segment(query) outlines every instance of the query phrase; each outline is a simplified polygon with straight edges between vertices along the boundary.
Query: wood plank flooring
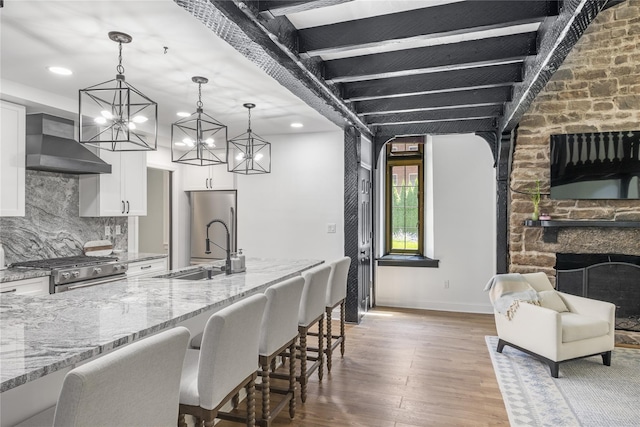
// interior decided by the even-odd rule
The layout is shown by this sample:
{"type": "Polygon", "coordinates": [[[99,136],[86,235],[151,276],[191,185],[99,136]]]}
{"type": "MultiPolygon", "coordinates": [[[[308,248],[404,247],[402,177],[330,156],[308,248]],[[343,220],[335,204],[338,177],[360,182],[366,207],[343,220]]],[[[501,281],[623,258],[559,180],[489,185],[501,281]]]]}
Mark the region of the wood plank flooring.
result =
{"type": "MultiPolygon", "coordinates": [[[[290,420],[286,409],[280,413],[273,425],[314,427],[327,426],[397,427],[436,426],[509,426],[507,416],[484,339],[484,335],[496,335],[493,316],[489,315],[381,308],[376,308],[366,315],[360,325],[347,325],[346,353],[343,359],[335,353],[331,375],[326,373],[321,383],[315,374],[309,384],[307,402],[302,404],[298,396],[295,420],[290,420]]],[[[217,426],[224,427],[238,424],[222,422],[217,426]]],[[[335,332],[340,324],[333,322],[335,332]]]]}

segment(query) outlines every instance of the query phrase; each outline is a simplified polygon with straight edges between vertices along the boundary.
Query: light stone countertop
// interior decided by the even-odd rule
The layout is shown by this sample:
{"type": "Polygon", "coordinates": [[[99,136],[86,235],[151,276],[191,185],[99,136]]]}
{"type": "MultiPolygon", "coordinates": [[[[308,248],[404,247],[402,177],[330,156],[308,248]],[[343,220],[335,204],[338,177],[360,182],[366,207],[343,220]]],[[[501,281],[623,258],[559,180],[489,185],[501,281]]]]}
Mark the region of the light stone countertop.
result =
{"type": "Polygon", "coordinates": [[[35,269],[27,268],[8,268],[4,270],[0,270],[0,283],[9,282],[28,279],[33,278],[41,277],[50,275],[50,270],[35,269]]]}
{"type": "MultiPolygon", "coordinates": [[[[209,280],[193,281],[173,279],[132,278],[77,290],[39,297],[4,294],[0,295],[0,393],[8,390],[136,340],[174,326],[203,312],[228,305],[251,294],[264,291],[268,286],[294,276],[324,261],[307,259],[279,259],[247,258],[247,272],[228,276],[220,274],[209,280]]],[[[212,263],[220,266],[224,261],[212,263]]]]}
{"type": "Polygon", "coordinates": [[[129,263],[133,262],[146,261],[154,259],[166,258],[168,256],[167,254],[151,253],[143,253],[125,252],[120,253],[114,253],[110,255],[118,259],[118,261],[123,262],[129,263]]]}

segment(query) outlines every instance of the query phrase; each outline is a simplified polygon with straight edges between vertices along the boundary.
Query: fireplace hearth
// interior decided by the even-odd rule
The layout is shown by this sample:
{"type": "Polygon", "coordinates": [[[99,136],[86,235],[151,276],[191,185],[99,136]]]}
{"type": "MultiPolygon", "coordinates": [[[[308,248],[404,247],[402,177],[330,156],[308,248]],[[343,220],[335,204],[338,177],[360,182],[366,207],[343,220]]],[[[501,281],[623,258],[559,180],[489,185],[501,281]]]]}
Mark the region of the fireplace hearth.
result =
{"type": "Polygon", "coordinates": [[[571,254],[557,253],[556,258],[556,286],[559,291],[580,296],[611,302],[616,305],[616,329],[640,332],[640,256],[634,256],[619,254],[571,254]]]}

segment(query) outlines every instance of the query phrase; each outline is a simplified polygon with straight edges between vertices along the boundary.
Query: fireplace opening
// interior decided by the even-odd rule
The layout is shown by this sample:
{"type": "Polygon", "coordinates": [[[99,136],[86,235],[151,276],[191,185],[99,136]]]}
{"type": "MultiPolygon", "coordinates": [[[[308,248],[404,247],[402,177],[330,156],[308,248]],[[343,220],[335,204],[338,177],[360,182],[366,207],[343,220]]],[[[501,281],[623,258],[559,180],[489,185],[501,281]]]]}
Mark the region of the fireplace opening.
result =
{"type": "Polygon", "coordinates": [[[610,302],[616,305],[616,329],[640,332],[640,256],[617,254],[581,254],[559,253],[556,256],[556,287],[558,291],[576,295],[610,302]]]}

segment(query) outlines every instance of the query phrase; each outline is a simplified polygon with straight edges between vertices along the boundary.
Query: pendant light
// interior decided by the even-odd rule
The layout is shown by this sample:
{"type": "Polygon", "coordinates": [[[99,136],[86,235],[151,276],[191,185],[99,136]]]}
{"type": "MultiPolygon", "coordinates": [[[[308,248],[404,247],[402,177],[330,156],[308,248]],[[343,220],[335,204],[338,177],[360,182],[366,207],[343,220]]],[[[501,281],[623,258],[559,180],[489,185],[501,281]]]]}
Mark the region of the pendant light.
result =
{"type": "Polygon", "coordinates": [[[120,32],[112,31],[107,34],[111,40],[118,43],[119,52],[116,78],[87,88],[79,91],[79,142],[85,144],[113,151],[151,151],[157,149],[157,104],[137,89],[125,81],[124,70],[122,63],[122,43],[129,43],[133,40],[130,35],[120,32]]]}
{"type": "Polygon", "coordinates": [[[208,78],[196,76],[191,80],[198,85],[198,99],[196,112],[172,124],[171,135],[172,162],[201,166],[207,166],[227,163],[228,154],[227,139],[227,127],[203,111],[202,94],[202,85],[208,83],[208,78]]]}
{"type": "Polygon", "coordinates": [[[271,144],[252,131],[251,126],[251,109],[256,107],[254,103],[246,103],[242,105],[248,110],[248,127],[247,132],[229,140],[229,149],[231,152],[231,157],[228,166],[228,171],[248,175],[270,173],[271,169],[271,144]]]}

